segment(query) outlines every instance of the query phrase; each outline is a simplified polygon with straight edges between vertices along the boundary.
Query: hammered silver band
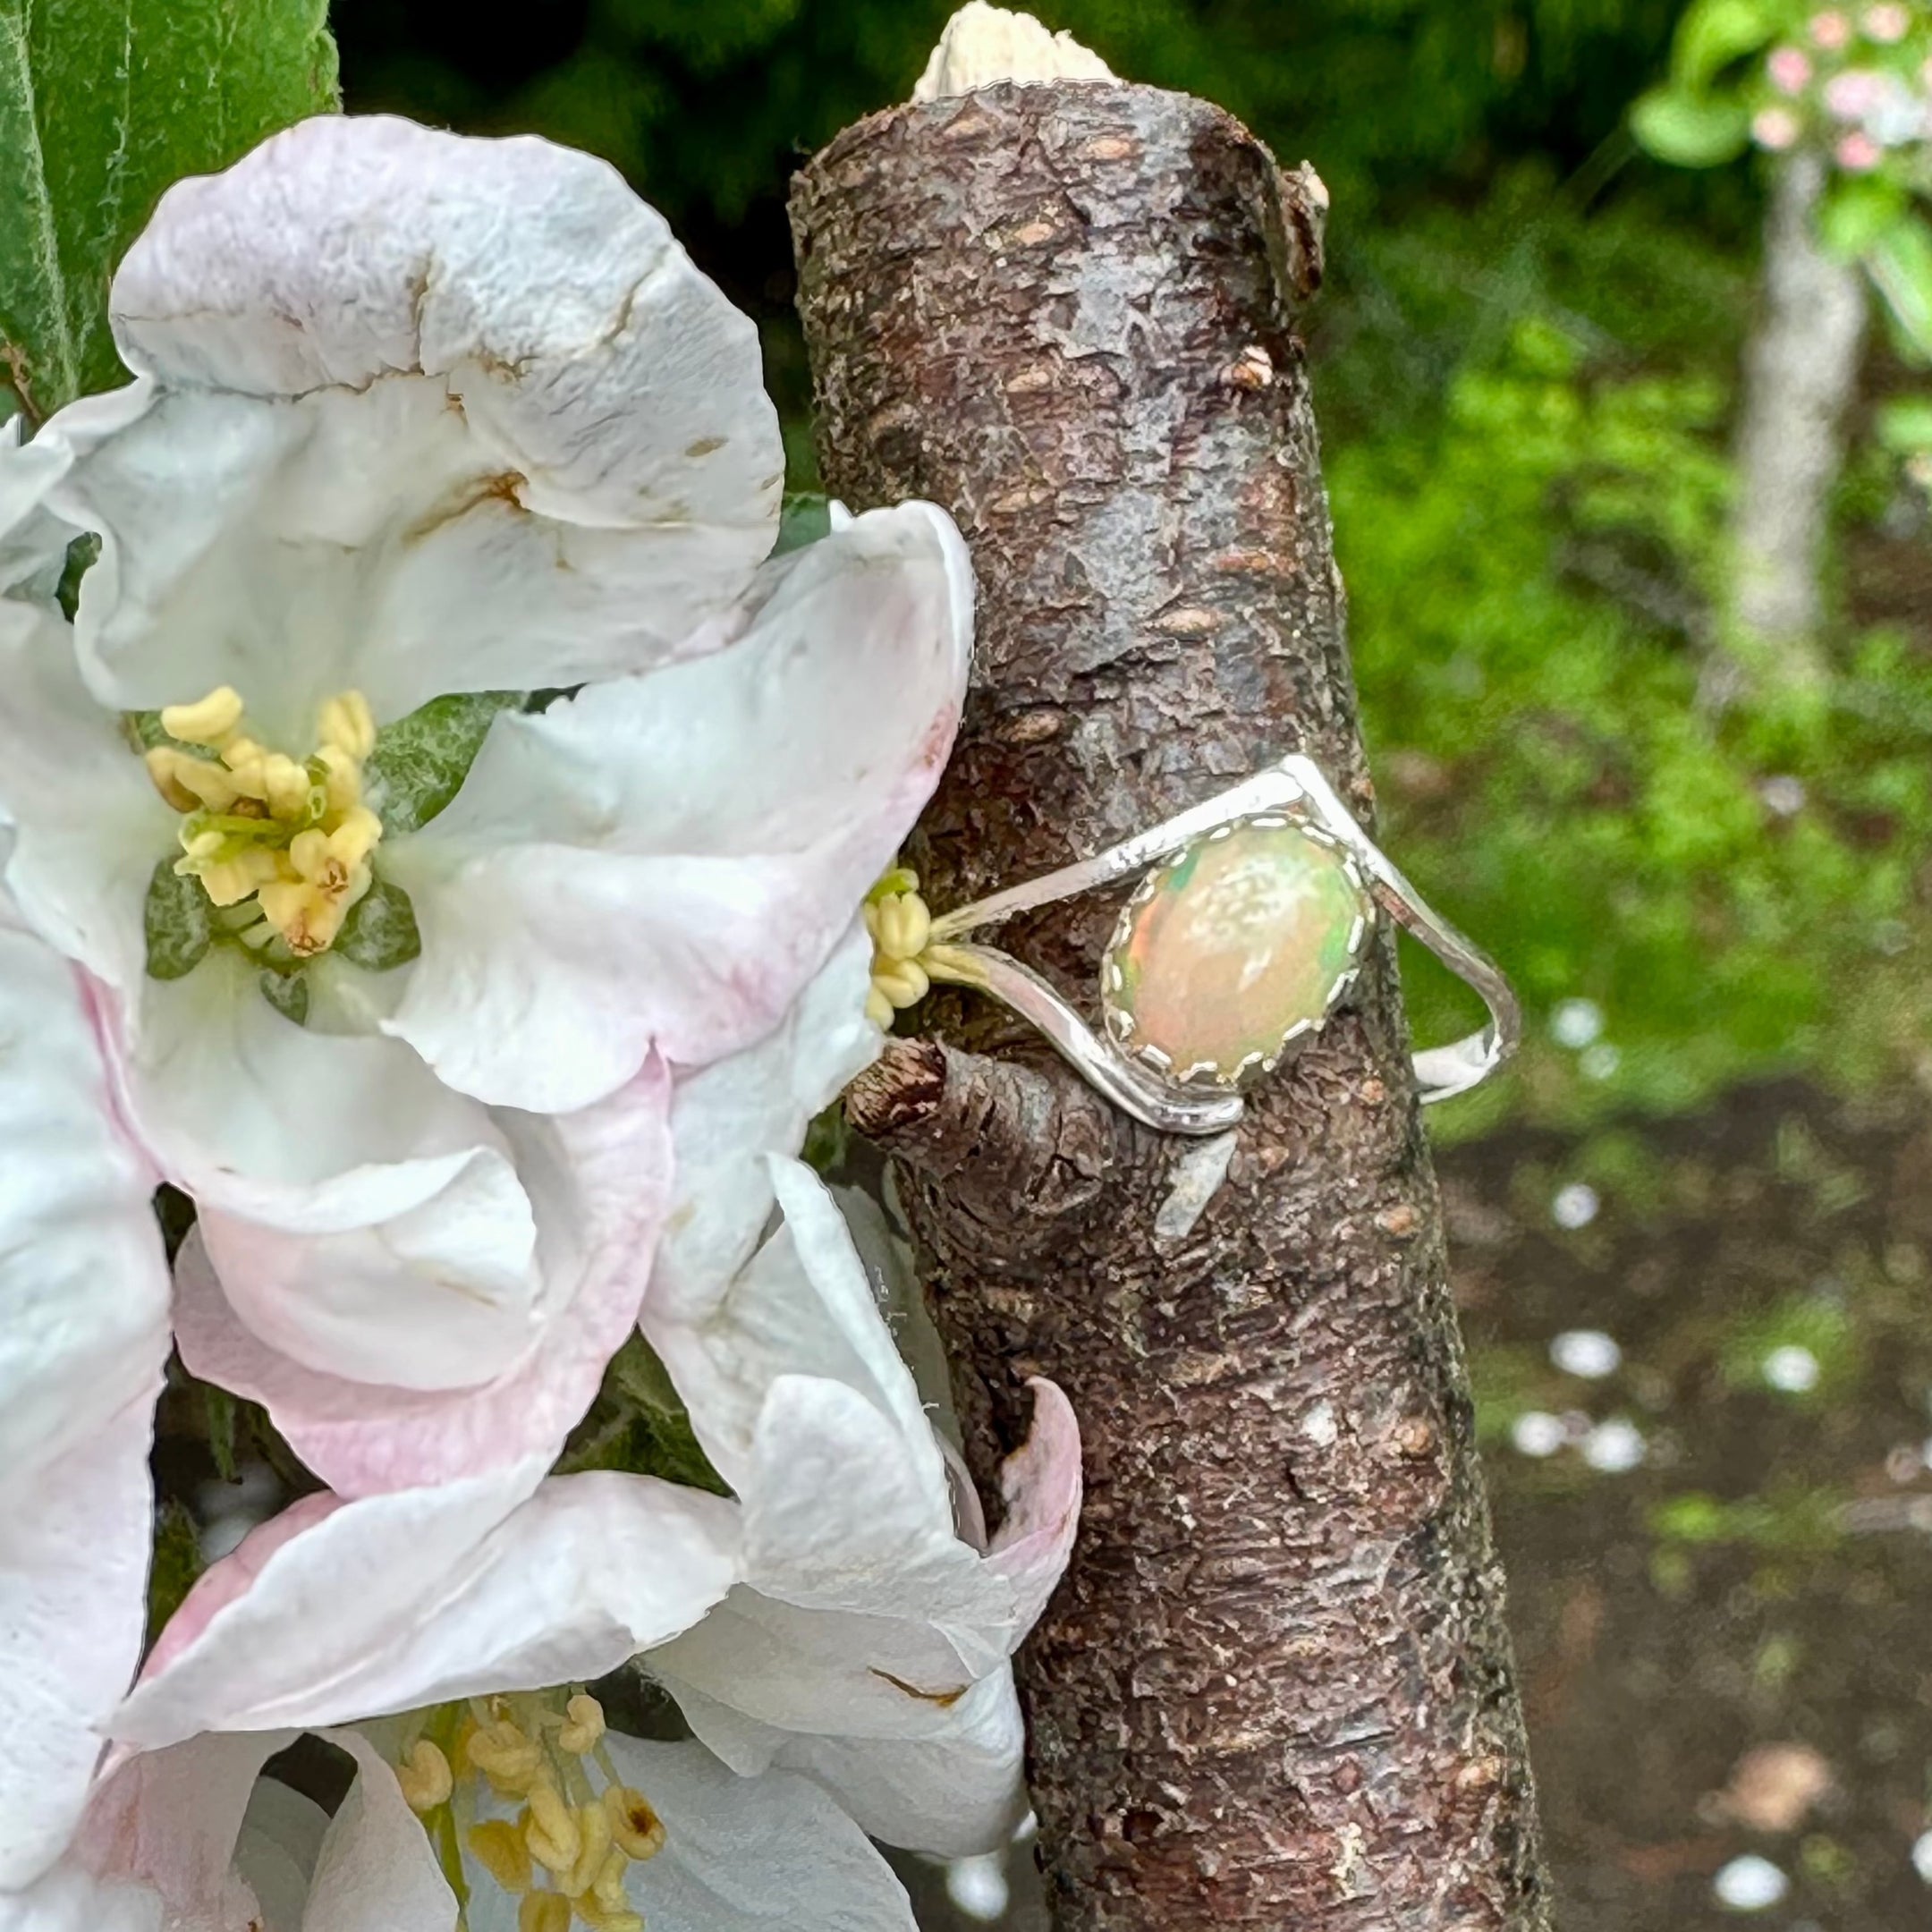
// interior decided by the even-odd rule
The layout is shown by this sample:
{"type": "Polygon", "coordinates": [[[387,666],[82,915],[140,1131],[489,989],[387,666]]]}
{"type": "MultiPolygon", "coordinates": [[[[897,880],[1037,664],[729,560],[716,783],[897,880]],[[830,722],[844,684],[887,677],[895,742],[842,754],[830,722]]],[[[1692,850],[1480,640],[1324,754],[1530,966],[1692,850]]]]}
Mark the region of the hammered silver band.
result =
{"type": "MultiPolygon", "coordinates": [[[[1327,1010],[1294,1026],[1271,1055],[1251,1055],[1233,1069],[1177,1068],[1152,1046],[1131,1047],[1109,1011],[1107,1031],[1097,1033],[1040,974],[973,936],[1038,906],[1148,875],[1239,826],[1287,826],[1335,852],[1360,892],[1368,915],[1349,936],[1352,960],[1367,942],[1363,926],[1379,912],[1407,931],[1474,989],[1488,1008],[1488,1024],[1462,1040],[1415,1053],[1412,1063],[1422,1102],[1434,1103],[1473,1089],[1515,1050],[1522,1031],[1521,1008],[1503,972],[1482,951],[1437,916],[1361,827],[1312,760],[1294,753],[1219,795],[1097,855],[935,918],[922,962],[933,979],[979,988],[1036,1027],[1080,1074],[1112,1103],[1154,1129],[1180,1134],[1209,1135],[1233,1127],[1245,1111],[1239,1081],[1272,1068],[1325,1022],[1327,1010]]],[[[1356,976],[1352,963],[1329,988],[1328,1011],[1345,994],[1356,976]]],[[[1119,981],[1111,947],[1103,970],[1103,1009],[1107,1007],[1108,973],[1119,981]]]]}

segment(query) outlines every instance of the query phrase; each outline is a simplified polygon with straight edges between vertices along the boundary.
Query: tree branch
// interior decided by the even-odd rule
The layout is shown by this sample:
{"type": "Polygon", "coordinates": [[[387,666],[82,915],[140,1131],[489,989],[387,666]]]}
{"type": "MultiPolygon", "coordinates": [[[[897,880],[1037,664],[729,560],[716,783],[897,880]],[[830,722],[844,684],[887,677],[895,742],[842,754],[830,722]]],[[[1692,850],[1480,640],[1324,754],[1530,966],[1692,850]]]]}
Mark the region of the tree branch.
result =
{"type": "MultiPolygon", "coordinates": [[[[1022,1415],[1021,1377],[1047,1373],[1072,1397],[1086,1439],[1087,1511],[1069,1576],[1019,1664],[1050,1902],[1060,1932],[1543,1928],[1548,1922],[1530,1776],[1430,1166],[1419,1123],[1391,946],[1385,936],[1347,1009],[1257,1095],[1238,1133],[1206,1144],[1161,1137],[1114,1113],[990,1004],[947,991],[924,1011],[936,1039],[897,1042],[851,1097],[851,1117],[889,1148],[948,1349],[973,1467],[985,1483],[1022,1415]]],[[[1302,347],[1292,317],[1318,284],[1325,197],[1309,170],[1285,175],[1243,128],[1205,103],[1149,89],[1094,81],[990,89],[879,114],[841,135],[796,181],[792,208],[827,486],[856,508],[919,495],[949,506],[970,538],[981,589],[977,672],[955,757],[911,854],[936,905],[955,905],[1137,832],[1293,748],[1309,752],[1365,816],[1371,815],[1302,347]]],[[[1013,919],[1000,941],[1087,1002],[1118,902],[1097,894],[1013,919]]]]}

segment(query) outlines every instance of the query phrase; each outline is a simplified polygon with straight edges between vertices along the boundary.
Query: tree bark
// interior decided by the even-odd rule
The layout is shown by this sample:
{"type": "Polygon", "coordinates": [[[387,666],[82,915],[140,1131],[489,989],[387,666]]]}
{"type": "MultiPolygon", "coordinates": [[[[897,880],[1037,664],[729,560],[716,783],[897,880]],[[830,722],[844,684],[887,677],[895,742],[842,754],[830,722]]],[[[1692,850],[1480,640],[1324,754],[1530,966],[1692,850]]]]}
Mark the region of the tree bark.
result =
{"type": "Polygon", "coordinates": [[[1843,464],[1843,420],[1857,385],[1868,302],[1860,270],[1826,253],[1817,235],[1818,208],[1826,181],[1826,161],[1809,151],[1792,154],[1778,166],[1765,228],[1762,307],[1758,326],[1747,347],[1737,449],[1739,487],[1735,521],[1736,610],[1747,651],[1755,640],[1774,674],[1813,679],[1823,670],[1816,645],[1823,616],[1821,572],[1832,490],[1843,464]]]}
{"type": "MultiPolygon", "coordinates": [[[[1159,1137],[1115,1113],[991,1004],[948,993],[923,1010],[933,1039],[895,1042],[848,1106],[893,1157],[981,1481],[1024,1423],[1023,1377],[1044,1372],[1070,1393],[1085,1433],[1088,1506],[1070,1574],[1019,1664],[1050,1904],[1060,1932],[1539,1928],[1548,1923],[1531,1784],[1430,1165],[1419,1119],[1387,936],[1349,1007],[1253,1100],[1239,1131],[1207,1143],[1159,1137]]],[[[1137,86],[1090,83],[994,89],[877,115],[843,133],[798,177],[791,202],[826,485],[856,508],[920,495],[950,507],[970,541],[981,590],[976,677],[954,759],[910,854],[940,908],[1089,853],[1210,794],[1290,749],[1310,752],[1364,817],[1371,815],[1304,360],[1292,314],[1318,284],[1325,192],[1309,169],[1287,175],[1237,123],[1201,101],[1137,86]]],[[[1002,929],[1001,940],[1089,1005],[1117,898],[1060,902],[1002,929]]]]}

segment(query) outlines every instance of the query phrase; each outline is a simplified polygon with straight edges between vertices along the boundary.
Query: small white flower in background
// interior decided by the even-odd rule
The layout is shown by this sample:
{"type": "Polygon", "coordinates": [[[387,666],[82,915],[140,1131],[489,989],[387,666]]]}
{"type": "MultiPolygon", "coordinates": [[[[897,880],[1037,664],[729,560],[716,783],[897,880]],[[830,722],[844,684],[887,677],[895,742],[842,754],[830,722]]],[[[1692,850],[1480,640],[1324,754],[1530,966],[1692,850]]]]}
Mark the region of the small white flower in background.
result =
{"type": "Polygon", "coordinates": [[[1552,1340],[1548,1352],[1553,1364],[1564,1372],[1585,1379],[1600,1379],[1614,1373],[1621,1364],[1623,1354],[1618,1343],[1609,1335],[1598,1330],[1573,1330],[1562,1333],[1552,1340]]]}
{"type": "Polygon", "coordinates": [[[1805,1394],[1816,1387],[1821,1374],[1821,1367],[1813,1351],[1798,1344],[1783,1344],[1768,1352],[1759,1368],[1766,1384],[1781,1393],[1805,1394]]]}
{"type": "Polygon", "coordinates": [[[1599,1041],[1583,1049],[1579,1057],[1579,1069],[1585,1078],[1593,1080],[1604,1080],[1614,1077],[1623,1064],[1621,1050],[1611,1043],[1599,1041]]]}
{"type": "Polygon", "coordinates": [[[1567,1430],[1561,1418],[1545,1411],[1530,1411],[1519,1415],[1511,1424],[1512,1444],[1521,1454],[1541,1460],[1555,1454],[1564,1446],[1568,1439],[1567,1430]]]}
{"type": "Polygon", "coordinates": [[[1784,1872],[1771,1861],[1757,1854],[1746,1854],[1730,1860],[1718,1871],[1713,1882],[1713,1893],[1719,1903],[1737,1912],[1758,1912],[1779,1904],[1790,1892],[1790,1882],[1784,1872]]]}
{"type": "Polygon", "coordinates": [[[1570,998],[1558,1003],[1551,1015],[1550,1029],[1553,1038],[1562,1046],[1573,1050],[1585,1048],[1600,1037],[1604,1025],[1603,1011],[1597,1002],[1585,998],[1570,998]]]}
{"type": "Polygon", "coordinates": [[[1616,1416],[1591,1427],[1580,1447],[1586,1463],[1601,1473],[1624,1474],[1640,1466],[1648,1455],[1648,1445],[1640,1430],[1626,1419],[1616,1416]]]}
{"type": "Polygon", "coordinates": [[[1576,1231],[1589,1225],[1596,1219],[1600,1208],[1600,1200],[1596,1190],[1586,1183],[1573,1182],[1558,1191],[1552,1202],[1552,1215],[1558,1226],[1567,1231],[1576,1231]]]}
{"type": "Polygon", "coordinates": [[[1926,1831],[1916,1839],[1911,1849],[1911,1860],[1915,1870],[1923,1883],[1932,1887],[1932,1831],[1926,1831]]]}

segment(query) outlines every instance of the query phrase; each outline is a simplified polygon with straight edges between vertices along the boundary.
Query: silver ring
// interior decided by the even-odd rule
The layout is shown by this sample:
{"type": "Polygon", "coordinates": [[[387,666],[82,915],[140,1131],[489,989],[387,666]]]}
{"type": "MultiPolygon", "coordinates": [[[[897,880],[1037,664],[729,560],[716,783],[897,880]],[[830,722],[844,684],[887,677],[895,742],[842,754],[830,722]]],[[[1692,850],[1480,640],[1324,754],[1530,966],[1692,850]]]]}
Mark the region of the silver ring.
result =
{"type": "Polygon", "coordinates": [[[1158,1131],[1202,1136],[1226,1131],[1242,1117],[1242,1086],[1274,1069],[1318,1031],[1356,980],[1377,918],[1385,914],[1419,940],[1482,996],[1491,1018],[1479,1032],[1412,1057],[1422,1102],[1436,1102],[1473,1089],[1517,1048],[1521,1010],[1502,970],[1479,949],[1438,917],[1365,833],[1315,764],[1292,754],[1232,789],[1099,854],[935,918],[921,962],[931,979],[981,989],[1036,1027],[1097,1090],[1130,1114],[1158,1131]],[[1100,1034],[1036,971],[970,936],[1044,904],[1138,877],[1141,885],[1124,906],[1099,967],[1100,1034]]]}

